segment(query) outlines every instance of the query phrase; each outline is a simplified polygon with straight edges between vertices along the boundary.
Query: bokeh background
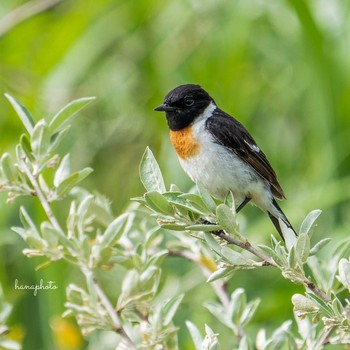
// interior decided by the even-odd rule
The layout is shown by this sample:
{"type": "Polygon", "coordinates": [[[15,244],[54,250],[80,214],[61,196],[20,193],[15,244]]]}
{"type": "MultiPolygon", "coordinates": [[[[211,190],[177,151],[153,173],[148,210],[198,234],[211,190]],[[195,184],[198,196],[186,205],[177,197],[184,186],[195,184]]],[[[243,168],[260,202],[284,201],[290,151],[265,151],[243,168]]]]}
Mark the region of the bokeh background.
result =
{"type": "MultiPolygon", "coordinates": [[[[96,96],[97,100],[79,115],[61,152],[71,150],[75,169],[89,165],[96,170],[83,185],[108,195],[117,215],[129,205],[129,198],[144,193],[138,175],[138,165],[145,147],[149,145],[157,157],[168,185],[175,183],[184,191],[193,186],[181,169],[169,141],[165,117],[153,111],[168,91],[177,85],[190,82],[201,84],[214,98],[219,106],[243,122],[267,155],[276,170],[288,200],[281,205],[296,229],[310,210],[320,208],[323,212],[315,233],[316,237],[332,236],[335,242],[349,235],[350,206],[350,2],[346,0],[250,0],[220,0],[214,1],[192,0],[29,0],[2,0],[0,6],[0,152],[12,151],[24,128],[2,94],[7,92],[17,97],[38,117],[52,115],[72,99],[87,96],[96,96]]],[[[69,268],[62,261],[38,272],[33,271],[38,262],[26,259],[21,252],[25,245],[9,227],[18,224],[18,203],[6,205],[6,196],[0,195],[0,278],[6,298],[15,306],[10,321],[14,336],[22,340],[24,349],[47,349],[72,350],[85,349],[88,345],[80,336],[73,320],[60,319],[65,299],[64,287],[72,277],[69,268]],[[15,278],[23,284],[37,284],[42,279],[55,281],[59,288],[55,291],[41,292],[36,298],[30,293],[13,289],[15,278]]],[[[252,328],[252,333],[261,327],[272,329],[293,316],[289,297],[299,289],[283,279],[278,272],[268,268],[264,270],[238,272],[229,284],[230,291],[243,285],[249,298],[260,297],[262,302],[252,328]]],[[[214,297],[210,287],[190,263],[174,261],[165,264],[165,276],[182,282],[184,289],[191,291],[176,319],[183,349],[193,349],[183,320],[190,319],[200,327],[207,323],[224,337],[229,335],[201,305],[203,301],[214,297]]],[[[270,222],[257,208],[249,207],[240,214],[242,232],[254,242],[265,243],[274,230],[270,222]]]]}

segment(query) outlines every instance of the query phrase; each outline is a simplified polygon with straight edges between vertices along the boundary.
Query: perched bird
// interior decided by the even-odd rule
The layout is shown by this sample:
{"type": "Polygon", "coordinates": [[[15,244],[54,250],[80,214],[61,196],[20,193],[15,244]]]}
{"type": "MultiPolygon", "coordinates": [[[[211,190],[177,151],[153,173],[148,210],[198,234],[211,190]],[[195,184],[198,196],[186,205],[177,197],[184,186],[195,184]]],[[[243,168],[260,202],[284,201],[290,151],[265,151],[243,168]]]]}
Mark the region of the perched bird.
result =
{"type": "Polygon", "coordinates": [[[285,196],[274,171],[262,150],[258,146],[250,134],[240,122],[220,109],[210,95],[198,85],[192,84],[185,84],[177,87],[168,93],[164,99],[163,104],[155,108],[155,111],[164,111],[170,131],[170,139],[177,154],[181,165],[184,170],[194,182],[198,182],[216,198],[223,199],[231,190],[238,206],[235,212],[238,212],[250,201],[267,214],[283,239],[284,239],[278,218],[295,232],[287,218],[277,203],[275,198],[282,200],[285,196]]]}

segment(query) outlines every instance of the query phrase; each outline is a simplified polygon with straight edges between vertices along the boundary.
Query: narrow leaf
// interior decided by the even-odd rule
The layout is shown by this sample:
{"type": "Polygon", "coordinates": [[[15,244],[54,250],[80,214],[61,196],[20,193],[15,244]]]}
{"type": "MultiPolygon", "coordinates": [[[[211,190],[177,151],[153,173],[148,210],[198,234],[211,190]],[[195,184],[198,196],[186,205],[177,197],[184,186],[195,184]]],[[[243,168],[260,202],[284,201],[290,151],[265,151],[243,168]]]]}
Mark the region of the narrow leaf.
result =
{"type": "Polygon", "coordinates": [[[86,168],[82,170],[74,173],[69,176],[60,183],[56,190],[58,196],[60,197],[65,195],[69,193],[71,189],[88,176],[93,170],[92,168],[86,168]]]}
{"type": "Polygon", "coordinates": [[[146,190],[151,191],[157,191],[163,194],[166,190],[163,178],[158,164],[151,150],[147,147],[142,158],[140,165],[140,175],[141,181],[146,189],[146,190]]]}
{"type": "Polygon", "coordinates": [[[338,279],[349,291],[350,289],[350,264],[348,260],[343,258],[343,259],[340,260],[339,265],[339,274],[338,279]]]}
{"type": "Polygon", "coordinates": [[[207,282],[213,282],[220,279],[228,277],[226,278],[228,278],[233,275],[235,271],[234,268],[230,267],[231,268],[225,267],[224,268],[220,268],[214,272],[208,277],[207,282]]]}
{"type": "Polygon", "coordinates": [[[185,294],[181,294],[177,296],[170,299],[164,304],[162,308],[163,312],[163,324],[164,326],[168,326],[172,320],[179,306],[183,299],[184,295],[185,294]]]}
{"type": "Polygon", "coordinates": [[[123,232],[129,216],[129,213],[124,213],[111,222],[105,231],[102,238],[101,243],[102,246],[112,246],[118,241],[121,236],[123,232]]]}
{"type": "Polygon", "coordinates": [[[26,155],[29,159],[33,160],[31,144],[29,139],[28,134],[22,134],[20,138],[20,143],[22,147],[22,148],[26,155]]]}
{"type": "Polygon", "coordinates": [[[296,246],[296,253],[297,255],[300,259],[302,263],[305,263],[307,260],[309,256],[310,248],[310,239],[307,233],[301,233],[299,237],[298,238],[296,246]]]}
{"type": "Polygon", "coordinates": [[[1,163],[3,172],[3,174],[7,180],[11,182],[16,180],[17,178],[17,172],[13,162],[12,156],[8,153],[4,153],[1,159],[1,163]]]}
{"type": "Polygon", "coordinates": [[[47,154],[49,146],[50,140],[50,135],[48,126],[45,121],[46,120],[42,119],[35,125],[32,131],[31,138],[31,146],[33,153],[37,160],[38,159],[42,159],[45,154],[47,154]]]}
{"type": "Polygon", "coordinates": [[[301,225],[300,230],[300,234],[304,233],[308,233],[311,228],[316,220],[322,212],[321,210],[317,209],[312,211],[311,211],[304,220],[301,225]]]}
{"type": "Polygon", "coordinates": [[[196,185],[198,192],[205,205],[210,211],[210,212],[215,213],[216,209],[216,204],[215,202],[207,190],[198,182],[197,181],[196,185]]]}
{"type": "Polygon", "coordinates": [[[69,124],[68,126],[67,126],[54,134],[52,136],[50,140],[50,149],[49,147],[50,152],[53,152],[58,146],[66,135],[68,131],[70,128],[69,124]]]}
{"type": "Polygon", "coordinates": [[[62,180],[66,179],[70,174],[70,155],[68,154],[66,154],[62,159],[59,166],[56,171],[54,176],[54,180],[53,182],[56,188],[57,187],[64,181],[62,180]]]}
{"type": "Polygon", "coordinates": [[[87,98],[82,98],[75,100],[71,102],[60,110],[52,119],[49,124],[52,134],[53,134],[67,127],[67,126],[72,120],[76,113],[93,101],[96,97],[85,97],[87,98]]]}
{"type": "Polygon", "coordinates": [[[314,255],[330,242],[333,239],[329,238],[325,238],[323,239],[314,245],[315,246],[311,248],[310,252],[310,256],[313,255],[314,255]]]}
{"type": "Polygon", "coordinates": [[[202,346],[203,338],[197,327],[191,322],[190,321],[186,321],[186,325],[190,333],[195,346],[195,349],[198,350],[202,350],[202,346]]]}
{"type": "Polygon", "coordinates": [[[216,209],[216,214],[219,225],[228,233],[235,233],[236,229],[236,222],[235,217],[232,212],[230,208],[226,205],[224,204],[220,204],[216,209]]]}
{"type": "Polygon", "coordinates": [[[31,133],[33,128],[35,124],[34,120],[31,114],[30,113],[17,99],[6,93],[5,92],[5,96],[11,104],[17,113],[28,132],[31,133]]]}
{"type": "Polygon", "coordinates": [[[173,215],[174,211],[172,206],[168,201],[163,195],[156,191],[148,191],[144,196],[146,202],[149,207],[154,210],[161,213],[168,215],[173,215]]]}

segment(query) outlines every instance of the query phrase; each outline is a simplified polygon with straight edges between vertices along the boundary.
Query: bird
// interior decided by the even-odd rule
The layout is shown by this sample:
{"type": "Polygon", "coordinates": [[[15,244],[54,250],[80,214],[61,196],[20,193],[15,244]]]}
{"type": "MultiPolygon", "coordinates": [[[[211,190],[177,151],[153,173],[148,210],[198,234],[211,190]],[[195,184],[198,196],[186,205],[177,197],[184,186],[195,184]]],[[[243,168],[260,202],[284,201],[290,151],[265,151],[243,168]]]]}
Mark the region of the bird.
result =
{"type": "Polygon", "coordinates": [[[282,228],[279,219],[297,235],[291,224],[276,201],[286,199],[285,195],[279,183],[275,172],[264,153],[244,126],[236,119],[219,108],[212,97],[198,84],[185,84],[176,87],[165,96],[163,103],[154,109],[156,111],[165,112],[168,126],[170,130],[170,139],[183,169],[193,181],[199,183],[214,197],[223,200],[231,191],[237,205],[236,214],[249,202],[259,208],[268,215],[280,236],[284,240],[282,228]]]}

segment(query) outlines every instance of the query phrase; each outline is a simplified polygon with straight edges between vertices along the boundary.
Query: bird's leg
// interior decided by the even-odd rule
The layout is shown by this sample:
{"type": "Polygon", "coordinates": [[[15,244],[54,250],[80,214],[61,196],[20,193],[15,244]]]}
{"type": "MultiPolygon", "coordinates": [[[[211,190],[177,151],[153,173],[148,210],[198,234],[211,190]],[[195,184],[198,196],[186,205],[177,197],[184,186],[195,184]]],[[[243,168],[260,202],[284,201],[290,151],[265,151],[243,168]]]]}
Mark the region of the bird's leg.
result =
{"type": "Polygon", "coordinates": [[[252,199],[248,197],[246,197],[241,204],[237,207],[236,212],[237,214],[242,208],[243,210],[243,207],[252,199]]]}

